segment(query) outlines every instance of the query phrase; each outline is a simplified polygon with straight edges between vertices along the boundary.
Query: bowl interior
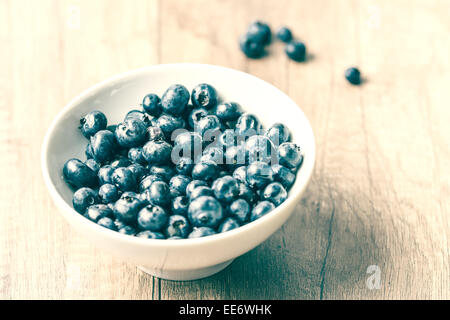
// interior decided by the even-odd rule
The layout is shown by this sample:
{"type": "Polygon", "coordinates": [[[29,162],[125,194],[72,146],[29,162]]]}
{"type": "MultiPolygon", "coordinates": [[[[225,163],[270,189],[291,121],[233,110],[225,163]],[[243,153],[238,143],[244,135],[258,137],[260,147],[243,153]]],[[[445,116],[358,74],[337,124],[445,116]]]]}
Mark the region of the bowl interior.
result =
{"type": "Polygon", "coordinates": [[[56,190],[71,207],[72,192],[62,178],[62,168],[67,159],[72,158],[86,159],[84,153],[87,141],[81,134],[78,128],[80,118],[92,110],[99,110],[105,113],[108,119],[108,124],[115,124],[121,121],[127,112],[133,109],[141,109],[142,98],[149,93],[155,93],[161,96],[165,89],[175,83],[183,84],[190,90],[199,83],[208,83],[215,87],[219,94],[222,101],[234,101],[240,104],[244,111],[255,114],[266,128],[277,122],[281,122],[289,127],[293,141],[300,145],[305,155],[303,164],[298,173],[296,182],[290,191],[290,195],[301,192],[312,172],[315,154],[314,138],[309,122],[298,106],[286,95],[275,87],[264,81],[246,73],[222,67],[194,64],[172,64],[155,66],[128,72],[107,80],[89,89],[71,101],[57,117],[49,130],[46,153],[46,165],[50,179],[56,190]]]}

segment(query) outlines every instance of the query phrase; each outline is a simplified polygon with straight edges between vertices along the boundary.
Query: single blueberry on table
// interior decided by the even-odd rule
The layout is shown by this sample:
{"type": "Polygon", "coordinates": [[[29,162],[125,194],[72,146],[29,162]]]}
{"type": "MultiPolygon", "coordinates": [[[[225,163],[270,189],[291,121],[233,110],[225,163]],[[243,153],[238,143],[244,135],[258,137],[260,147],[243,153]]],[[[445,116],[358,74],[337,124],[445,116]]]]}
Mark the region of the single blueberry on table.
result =
{"type": "Polygon", "coordinates": [[[93,111],[84,116],[80,121],[80,129],[83,135],[88,139],[96,133],[101,130],[105,130],[107,126],[107,119],[104,113],[103,113],[99,111],[93,111]]]}
{"type": "Polygon", "coordinates": [[[188,221],[184,216],[176,214],[173,215],[168,218],[168,225],[166,231],[167,236],[171,238],[174,237],[186,238],[189,234],[190,230],[190,226],[188,221]]]}
{"type": "Polygon", "coordinates": [[[271,41],[271,38],[272,34],[269,25],[261,21],[254,21],[248,26],[247,33],[252,39],[254,41],[260,43],[264,45],[268,45],[271,41]]]}
{"type": "Polygon", "coordinates": [[[242,52],[249,58],[256,59],[260,58],[265,55],[265,51],[264,44],[261,43],[255,40],[253,36],[247,33],[239,37],[239,45],[242,52]]]}
{"type": "Polygon", "coordinates": [[[137,184],[134,173],[128,168],[122,167],[118,167],[120,168],[115,169],[112,175],[112,178],[114,185],[122,191],[133,191],[137,189],[137,184]]]}
{"type": "Polygon", "coordinates": [[[275,146],[279,146],[281,144],[285,142],[289,142],[290,138],[290,133],[288,128],[284,125],[280,123],[276,123],[273,125],[266,131],[265,136],[268,137],[275,146]]]}
{"type": "Polygon", "coordinates": [[[299,146],[294,143],[288,142],[284,142],[286,143],[281,144],[278,149],[278,155],[279,163],[284,166],[288,168],[293,169],[298,168],[301,164],[303,160],[303,155],[299,146]]]}
{"type": "Polygon", "coordinates": [[[126,225],[122,226],[124,227],[118,228],[118,232],[122,234],[129,235],[133,236],[136,235],[136,229],[134,227],[126,225]]]}
{"type": "Polygon", "coordinates": [[[107,217],[103,217],[97,221],[97,224],[103,227],[107,228],[111,230],[116,231],[116,228],[114,222],[111,218],[107,217]]]}
{"type": "Polygon", "coordinates": [[[193,180],[191,178],[185,175],[174,175],[170,180],[169,185],[170,189],[174,189],[179,192],[180,195],[186,195],[186,189],[187,185],[193,180]]]}
{"type": "Polygon", "coordinates": [[[293,40],[288,43],[285,48],[285,52],[289,58],[297,62],[301,62],[305,61],[306,57],[306,48],[305,44],[299,41],[293,40]]]}
{"type": "Polygon", "coordinates": [[[237,220],[240,224],[242,224],[248,221],[250,212],[251,211],[251,207],[247,201],[243,199],[238,199],[234,201],[233,201],[228,208],[228,215],[233,218],[237,220]]]}
{"type": "Polygon", "coordinates": [[[203,118],[208,115],[209,115],[209,112],[204,108],[196,108],[192,110],[188,116],[188,123],[190,128],[193,129],[195,128],[197,123],[203,118]]]}
{"type": "Polygon", "coordinates": [[[223,203],[229,203],[236,199],[239,194],[240,188],[239,190],[239,185],[238,180],[228,175],[223,177],[222,177],[215,180],[212,186],[213,191],[216,198],[223,203]]]}
{"type": "Polygon", "coordinates": [[[143,192],[149,188],[154,181],[162,181],[164,180],[160,177],[159,176],[150,174],[142,178],[139,184],[139,191],[142,192],[143,192]]]}
{"type": "Polygon", "coordinates": [[[110,166],[115,169],[122,167],[126,167],[132,164],[131,160],[125,157],[120,157],[114,160],[110,163],[110,166]]]}
{"type": "Polygon", "coordinates": [[[198,187],[203,186],[208,187],[208,183],[206,181],[202,180],[193,180],[187,185],[186,190],[186,195],[189,199],[191,197],[191,193],[198,187]]]}
{"type": "Polygon", "coordinates": [[[143,151],[141,147],[137,147],[133,148],[130,148],[128,152],[128,159],[133,162],[142,165],[146,165],[147,163],[144,157],[143,156],[143,151]]]}
{"type": "Polygon", "coordinates": [[[262,199],[265,200],[272,202],[275,206],[278,206],[286,200],[288,195],[287,192],[280,182],[273,182],[266,186],[263,193],[262,194],[262,199]]]}
{"type": "Polygon", "coordinates": [[[102,218],[104,217],[113,218],[113,210],[108,206],[104,204],[96,204],[89,206],[86,210],[84,216],[90,220],[96,222],[102,218]]]}
{"type": "Polygon", "coordinates": [[[175,170],[172,166],[165,165],[161,166],[157,166],[155,165],[150,167],[148,171],[150,175],[154,175],[158,177],[165,182],[169,182],[172,176],[174,176],[176,171],[175,170]]]}
{"type": "Polygon", "coordinates": [[[209,182],[213,181],[214,180],[218,177],[219,171],[220,171],[218,166],[215,162],[210,160],[205,160],[207,161],[201,161],[195,164],[192,170],[192,178],[196,180],[203,180],[209,182]]]}
{"type": "Polygon", "coordinates": [[[100,169],[101,165],[93,159],[87,159],[85,162],[86,165],[96,174],[97,174],[99,169],[100,169]]]}
{"type": "Polygon", "coordinates": [[[103,204],[113,203],[119,199],[119,191],[117,187],[115,185],[111,184],[104,184],[100,186],[98,193],[98,195],[100,199],[103,204]]]}
{"type": "Polygon", "coordinates": [[[191,175],[193,167],[194,167],[194,162],[191,158],[187,157],[181,157],[176,163],[176,171],[180,174],[187,175],[191,175]]]}
{"type": "Polygon", "coordinates": [[[246,171],[247,182],[250,187],[257,189],[262,189],[268,184],[273,181],[273,172],[270,165],[266,163],[262,162],[254,162],[247,166],[247,173],[246,171]]]}
{"type": "Polygon", "coordinates": [[[223,217],[223,211],[222,207],[218,201],[214,197],[208,196],[202,196],[192,201],[189,206],[188,213],[189,220],[193,226],[200,227],[205,227],[216,228],[222,219],[223,217]]]}
{"type": "Polygon", "coordinates": [[[275,205],[271,202],[267,201],[262,201],[258,203],[252,210],[250,218],[250,221],[254,221],[260,218],[274,209],[275,209],[275,205]]]}
{"type": "Polygon", "coordinates": [[[354,85],[358,85],[361,83],[361,79],[360,72],[357,68],[353,67],[349,68],[345,71],[345,77],[348,81],[350,83],[354,85]]]}
{"type": "Polygon", "coordinates": [[[213,235],[217,233],[212,228],[208,227],[197,227],[199,228],[194,228],[193,230],[188,236],[189,239],[198,238],[213,235]]]}
{"type": "Polygon", "coordinates": [[[276,34],[276,37],[280,40],[286,43],[290,42],[292,39],[292,33],[290,29],[284,26],[279,28],[276,34]]]}
{"type": "Polygon", "coordinates": [[[157,117],[161,114],[162,110],[161,104],[161,100],[158,95],[150,93],[143,98],[142,105],[144,110],[149,114],[155,117],[157,117]]]}
{"type": "Polygon", "coordinates": [[[137,216],[139,212],[145,203],[143,203],[138,197],[126,196],[116,201],[114,205],[114,214],[117,219],[127,224],[132,224],[136,222],[137,216]]]}
{"type": "Polygon", "coordinates": [[[98,177],[99,183],[100,185],[107,184],[114,184],[112,177],[115,168],[109,165],[105,165],[101,167],[98,172],[98,177]]]}
{"type": "Polygon", "coordinates": [[[111,160],[116,156],[116,152],[118,148],[118,145],[115,136],[111,131],[107,130],[100,130],[94,135],[90,139],[90,146],[91,144],[93,158],[98,162],[101,163],[111,160]]]}
{"type": "Polygon", "coordinates": [[[149,141],[162,140],[166,140],[166,138],[162,129],[158,126],[151,126],[147,128],[148,136],[149,141]]]}
{"type": "Polygon", "coordinates": [[[92,205],[99,203],[99,200],[97,192],[90,188],[86,187],[83,187],[79,189],[73,194],[72,202],[74,209],[78,212],[82,214],[84,214],[87,208],[92,205]]]}
{"type": "Polygon", "coordinates": [[[233,177],[234,178],[240,182],[245,183],[246,183],[246,166],[240,166],[234,170],[232,175],[233,177]]]}
{"type": "Polygon", "coordinates": [[[187,196],[178,196],[173,199],[171,205],[171,214],[176,215],[178,215],[187,216],[189,203],[189,200],[187,196]]]}
{"type": "Polygon", "coordinates": [[[157,126],[161,129],[164,135],[168,140],[171,139],[172,133],[177,129],[182,129],[186,126],[185,122],[182,118],[169,115],[165,114],[162,114],[157,120],[156,122],[157,126]]]}
{"type": "Polygon", "coordinates": [[[161,99],[161,104],[163,111],[169,114],[176,116],[183,114],[187,106],[189,101],[190,95],[187,89],[182,85],[178,84],[174,84],[167,89],[164,93],[161,99]]]}
{"type": "Polygon", "coordinates": [[[256,135],[249,137],[245,144],[246,154],[247,163],[251,163],[257,161],[265,162],[266,163],[270,163],[272,159],[272,155],[276,156],[275,148],[273,144],[270,139],[265,136],[261,135],[256,135]]]}
{"type": "Polygon", "coordinates": [[[165,239],[164,235],[162,234],[163,233],[150,231],[146,230],[148,231],[143,231],[136,234],[136,237],[146,239],[165,239]]]}
{"type": "Polygon", "coordinates": [[[192,201],[202,196],[209,196],[213,197],[214,196],[214,192],[213,191],[210,187],[204,186],[199,186],[190,192],[190,195],[189,200],[192,201]]]}
{"type": "Polygon", "coordinates": [[[170,189],[167,183],[166,183],[162,181],[155,181],[149,186],[151,187],[144,192],[148,195],[148,201],[155,205],[160,206],[166,207],[170,205],[171,197],[170,189]]]}
{"type": "Polygon", "coordinates": [[[139,228],[143,230],[159,231],[165,227],[168,221],[169,216],[163,208],[159,206],[150,204],[141,209],[138,214],[137,221],[139,228]]]}
{"type": "Polygon", "coordinates": [[[225,122],[237,120],[240,116],[241,114],[241,110],[240,105],[234,102],[225,102],[218,105],[215,110],[215,115],[221,120],[225,122]]]}
{"type": "Polygon", "coordinates": [[[244,113],[238,119],[235,127],[236,133],[236,134],[240,136],[241,140],[242,140],[242,136],[245,137],[249,137],[257,134],[261,131],[262,127],[255,115],[244,113]]]}
{"type": "Polygon", "coordinates": [[[142,145],[146,141],[147,135],[147,127],[143,121],[136,119],[128,119],[118,125],[115,131],[115,136],[120,146],[128,148],[142,145]]]}
{"type": "Polygon", "coordinates": [[[95,187],[98,185],[98,181],[97,176],[94,171],[89,168],[86,164],[77,159],[70,159],[64,164],[63,171],[63,176],[66,182],[75,188],[88,187],[95,187]]]}
{"type": "Polygon", "coordinates": [[[148,163],[153,165],[164,164],[171,162],[172,146],[168,143],[164,141],[160,140],[150,141],[146,143],[143,147],[143,156],[148,163]]]}
{"type": "Polygon", "coordinates": [[[241,226],[239,224],[234,218],[228,217],[221,223],[218,229],[218,232],[221,233],[235,229],[241,226]]]}
{"type": "Polygon", "coordinates": [[[195,108],[201,108],[210,109],[214,108],[217,104],[218,100],[218,96],[215,88],[208,84],[203,83],[194,87],[192,91],[191,98],[192,103],[195,108]]]}
{"type": "Polygon", "coordinates": [[[293,184],[296,178],[295,174],[289,169],[279,164],[276,164],[272,166],[273,176],[275,181],[280,182],[286,190],[289,190],[293,184]]]}

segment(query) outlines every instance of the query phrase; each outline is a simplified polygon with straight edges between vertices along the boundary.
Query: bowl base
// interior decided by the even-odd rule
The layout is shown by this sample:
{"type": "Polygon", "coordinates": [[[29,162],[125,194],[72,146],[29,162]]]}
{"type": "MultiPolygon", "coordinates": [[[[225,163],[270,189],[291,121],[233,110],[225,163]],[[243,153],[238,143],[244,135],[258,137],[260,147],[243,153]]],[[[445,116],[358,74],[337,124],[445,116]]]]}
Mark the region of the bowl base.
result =
{"type": "Polygon", "coordinates": [[[138,266],[137,268],[148,274],[161,279],[179,281],[184,281],[195,280],[203,278],[208,277],[221,271],[231,264],[234,259],[215,265],[204,268],[188,270],[169,270],[153,269],[150,267],[142,266],[138,266]]]}

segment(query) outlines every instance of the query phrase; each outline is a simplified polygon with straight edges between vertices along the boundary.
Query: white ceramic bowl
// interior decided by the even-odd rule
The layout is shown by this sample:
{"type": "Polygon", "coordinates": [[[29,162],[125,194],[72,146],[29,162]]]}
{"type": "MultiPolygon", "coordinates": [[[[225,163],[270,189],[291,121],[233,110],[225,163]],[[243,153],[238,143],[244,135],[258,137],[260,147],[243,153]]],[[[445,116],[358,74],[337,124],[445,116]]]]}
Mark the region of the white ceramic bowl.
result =
{"type": "Polygon", "coordinates": [[[90,88],[72,100],[58,115],[49,128],[44,140],[42,150],[42,169],[45,182],[56,205],[66,220],[81,234],[98,247],[139,266],[142,270],[158,277],[174,280],[188,280],[202,278],[218,272],[227,266],[237,257],[251,250],[272,235],[290,216],[299,200],[312,174],[315,158],[315,144],[312,129],[304,114],[294,101],[278,89],[257,77],[238,71],[223,67],[199,64],[168,64],[148,67],[124,73],[102,82],[90,88]],[[276,122],[280,122],[288,126],[291,132],[293,141],[300,145],[304,152],[304,160],[287,200],[274,210],[256,221],[228,232],[197,239],[173,240],[163,240],[145,239],[124,235],[99,226],[80,215],[71,207],[72,193],[62,178],[62,168],[66,160],[73,157],[85,159],[84,152],[87,141],[78,130],[79,119],[91,110],[100,110],[106,114],[110,124],[120,122],[129,110],[139,106],[143,97],[151,92],[161,95],[167,87],[175,83],[184,84],[190,91],[197,83],[208,83],[214,86],[223,100],[238,102],[245,111],[255,114],[266,128],[276,122]]]}

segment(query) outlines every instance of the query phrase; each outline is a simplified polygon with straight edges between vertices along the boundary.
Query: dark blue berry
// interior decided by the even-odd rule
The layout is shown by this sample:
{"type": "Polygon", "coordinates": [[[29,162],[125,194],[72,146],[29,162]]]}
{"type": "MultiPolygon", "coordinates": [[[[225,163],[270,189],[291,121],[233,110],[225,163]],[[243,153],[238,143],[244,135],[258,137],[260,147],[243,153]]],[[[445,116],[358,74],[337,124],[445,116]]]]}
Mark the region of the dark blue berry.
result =
{"type": "Polygon", "coordinates": [[[151,184],[150,188],[145,191],[148,195],[148,199],[152,204],[160,206],[166,207],[170,205],[171,197],[170,190],[168,184],[162,181],[155,181],[151,184]]]}
{"type": "Polygon", "coordinates": [[[246,166],[241,166],[237,168],[233,171],[233,178],[234,178],[239,181],[243,183],[246,183],[246,166]]]}
{"type": "Polygon", "coordinates": [[[174,237],[186,238],[189,234],[190,230],[190,226],[188,221],[184,216],[175,214],[171,216],[170,215],[168,222],[168,226],[166,230],[166,232],[167,236],[171,238],[174,237]]]}
{"type": "Polygon", "coordinates": [[[345,71],[345,77],[350,83],[354,85],[358,85],[361,83],[361,79],[360,72],[357,68],[353,67],[349,68],[345,71]]]}
{"type": "Polygon", "coordinates": [[[239,37],[239,45],[241,50],[248,58],[257,59],[262,57],[265,53],[265,49],[263,44],[255,40],[255,37],[247,33],[239,37]]]}
{"type": "Polygon", "coordinates": [[[109,165],[105,165],[101,167],[98,172],[98,178],[100,185],[107,184],[114,184],[112,177],[113,172],[116,169],[109,165]]]}
{"type": "Polygon", "coordinates": [[[162,140],[166,140],[166,138],[162,129],[158,126],[151,126],[147,129],[149,141],[162,140]]]}
{"type": "Polygon", "coordinates": [[[191,193],[198,187],[203,186],[208,187],[208,183],[206,181],[200,180],[193,180],[187,185],[186,190],[186,195],[189,199],[191,197],[191,193]]]}
{"type": "Polygon", "coordinates": [[[184,86],[179,84],[176,84],[169,87],[164,93],[161,99],[161,104],[163,111],[169,114],[177,116],[182,114],[185,110],[189,101],[190,96],[188,90],[184,86]]]}
{"type": "Polygon", "coordinates": [[[247,32],[252,39],[254,41],[260,43],[264,45],[268,45],[271,41],[271,30],[268,24],[265,23],[260,21],[253,21],[248,27],[247,32]]]}
{"type": "Polygon", "coordinates": [[[134,173],[128,168],[122,167],[118,167],[120,168],[115,169],[113,173],[112,178],[114,185],[122,191],[132,191],[137,189],[137,184],[134,173]]]}
{"type": "Polygon", "coordinates": [[[243,199],[238,199],[234,201],[233,201],[228,208],[228,213],[230,217],[232,217],[242,224],[248,221],[251,208],[248,202],[243,199]]]}
{"type": "Polygon", "coordinates": [[[103,217],[97,221],[97,224],[103,227],[107,228],[111,230],[116,231],[116,228],[114,222],[111,218],[107,217],[103,217]]]}
{"type": "Polygon", "coordinates": [[[197,198],[190,203],[188,211],[189,220],[194,226],[199,227],[209,227],[214,228],[218,226],[223,217],[223,211],[222,207],[218,201],[214,198],[209,196],[204,196],[197,198]]]}
{"type": "Polygon", "coordinates": [[[178,215],[187,216],[189,203],[189,199],[185,196],[177,196],[179,197],[175,197],[172,201],[171,208],[171,213],[174,215],[178,215]]]}
{"type": "Polygon", "coordinates": [[[190,198],[189,196],[190,201],[194,201],[193,200],[202,196],[209,196],[213,197],[214,196],[214,192],[213,191],[210,187],[204,186],[199,186],[190,192],[190,198]]]}
{"type": "Polygon", "coordinates": [[[181,129],[185,128],[185,122],[182,118],[164,114],[157,119],[157,125],[162,131],[167,140],[171,140],[172,136],[172,133],[177,129],[181,129]]]}
{"type": "Polygon", "coordinates": [[[114,214],[117,219],[123,222],[128,224],[132,224],[136,222],[137,216],[144,204],[138,197],[130,196],[123,196],[115,202],[114,207],[114,214]]]}
{"type": "Polygon", "coordinates": [[[275,181],[280,182],[286,190],[290,189],[294,182],[296,177],[294,173],[289,169],[281,165],[277,164],[276,164],[272,166],[273,176],[275,181]]]}
{"type": "Polygon", "coordinates": [[[195,128],[197,123],[203,118],[209,114],[207,110],[203,108],[194,108],[190,113],[188,117],[188,123],[191,129],[193,129],[195,128]]]}
{"type": "Polygon", "coordinates": [[[159,231],[166,226],[169,217],[165,210],[161,207],[156,205],[147,205],[139,211],[137,219],[138,226],[143,230],[159,231]]]}
{"type": "Polygon", "coordinates": [[[271,202],[267,201],[261,201],[253,208],[251,214],[250,221],[254,221],[260,218],[271,211],[271,210],[275,209],[275,205],[271,202]]]}
{"type": "Polygon", "coordinates": [[[87,159],[92,159],[93,157],[93,152],[92,147],[89,141],[88,144],[86,146],[85,150],[85,154],[87,159]]]}
{"type": "Polygon", "coordinates": [[[201,161],[195,164],[192,170],[192,178],[198,180],[203,180],[211,182],[217,178],[220,170],[219,169],[218,165],[214,162],[210,160],[205,160],[207,161],[201,161]]]}
{"type": "Polygon", "coordinates": [[[285,52],[289,58],[293,60],[298,62],[302,62],[305,61],[306,55],[306,48],[305,44],[299,41],[293,40],[288,43],[285,48],[285,52]]]}
{"type": "Polygon", "coordinates": [[[300,147],[294,143],[288,142],[284,142],[286,143],[281,144],[278,149],[278,159],[280,164],[288,168],[293,169],[298,168],[302,162],[303,160],[303,156],[300,147]]]}
{"type": "Polygon", "coordinates": [[[150,93],[143,98],[142,106],[145,111],[146,112],[151,115],[157,117],[161,114],[162,110],[161,103],[161,99],[155,94],[150,93]]]}
{"type": "Polygon", "coordinates": [[[129,148],[139,146],[143,144],[146,140],[147,136],[147,127],[143,121],[136,119],[128,119],[118,125],[115,131],[115,135],[118,143],[123,147],[129,148]]]}
{"type": "Polygon", "coordinates": [[[136,163],[129,165],[127,168],[133,173],[136,183],[141,181],[142,177],[146,174],[146,169],[141,165],[137,163],[136,163]]]}
{"type": "Polygon", "coordinates": [[[110,163],[110,166],[115,169],[122,167],[126,167],[132,164],[132,163],[129,158],[123,157],[119,157],[110,163]]]}
{"type": "Polygon", "coordinates": [[[132,162],[137,163],[142,165],[146,165],[147,163],[144,157],[143,156],[143,151],[141,147],[136,147],[134,148],[130,148],[128,152],[128,157],[132,162]]]}
{"type": "Polygon", "coordinates": [[[118,146],[116,139],[113,133],[108,130],[100,130],[95,135],[90,138],[90,143],[91,145],[93,158],[98,162],[101,163],[111,160],[115,157],[118,146]]]}
{"type": "Polygon", "coordinates": [[[221,147],[213,146],[209,145],[203,152],[203,154],[201,158],[200,157],[200,161],[212,161],[218,164],[223,164],[224,162],[224,152],[223,152],[221,147]]]}
{"type": "Polygon", "coordinates": [[[162,181],[164,180],[160,177],[156,175],[151,175],[151,174],[142,178],[141,182],[140,180],[139,188],[140,192],[143,192],[149,188],[154,181],[162,181]]]}
{"type": "Polygon", "coordinates": [[[85,212],[84,216],[92,221],[96,222],[102,218],[105,217],[112,218],[113,216],[113,210],[108,206],[104,204],[96,204],[88,207],[85,212]]]}
{"type": "Polygon", "coordinates": [[[240,183],[239,186],[240,187],[239,198],[241,198],[248,202],[249,204],[253,204],[258,201],[258,196],[253,189],[248,186],[247,183],[240,183]]]}
{"type": "Polygon", "coordinates": [[[218,229],[218,232],[221,233],[235,229],[241,226],[239,224],[234,218],[228,217],[221,223],[218,229]]]}
{"type": "Polygon", "coordinates": [[[194,163],[192,159],[188,157],[181,157],[176,163],[176,171],[180,174],[187,175],[191,175],[192,170],[194,166],[194,163]]]}
{"type": "Polygon", "coordinates": [[[86,187],[83,187],[79,189],[73,194],[72,202],[74,209],[78,212],[82,214],[84,214],[87,208],[92,205],[99,203],[99,200],[97,192],[90,188],[86,187]]]}
{"type": "Polygon", "coordinates": [[[174,189],[179,192],[180,195],[186,195],[186,189],[187,185],[193,180],[189,177],[184,175],[174,175],[170,180],[169,185],[170,189],[174,189]]]}
{"type": "Polygon", "coordinates": [[[292,39],[292,33],[290,29],[284,26],[279,28],[276,34],[276,37],[280,40],[286,43],[290,42],[292,39]]]}
{"type": "Polygon", "coordinates": [[[154,175],[158,177],[165,182],[167,182],[168,183],[172,176],[175,175],[175,169],[171,166],[152,166],[149,170],[149,174],[152,175],[154,175]]]}
{"type": "Polygon", "coordinates": [[[215,115],[221,120],[225,122],[238,120],[237,119],[240,117],[241,113],[240,107],[237,103],[233,102],[227,102],[219,104],[215,110],[215,115]]]}
{"type": "Polygon", "coordinates": [[[172,147],[169,143],[161,140],[154,141],[150,141],[146,143],[143,147],[143,155],[145,159],[149,164],[156,165],[161,164],[165,164],[171,161],[172,147]]]}
{"type": "Polygon", "coordinates": [[[202,108],[209,109],[214,108],[217,104],[218,100],[218,96],[216,90],[212,86],[208,84],[203,83],[194,87],[192,91],[191,100],[194,107],[197,108],[201,107],[202,108]]]}
{"type": "Polygon", "coordinates": [[[247,170],[246,174],[247,180],[248,185],[253,188],[260,189],[264,188],[268,184],[273,181],[273,172],[270,165],[263,162],[254,162],[247,166],[247,170]]]}
{"type": "Polygon", "coordinates": [[[142,111],[138,110],[130,110],[126,115],[124,119],[124,121],[129,120],[137,120],[142,122],[147,127],[151,125],[153,118],[154,117],[142,111]]]}
{"type": "Polygon", "coordinates": [[[272,154],[276,156],[275,148],[273,144],[270,139],[264,136],[260,135],[254,135],[247,140],[245,144],[247,162],[250,163],[257,161],[260,161],[268,163],[272,161],[272,154]]]}
{"type": "Polygon", "coordinates": [[[136,234],[136,237],[146,239],[165,239],[164,235],[162,234],[163,233],[150,231],[146,230],[148,231],[143,231],[136,234]]]}
{"type": "Polygon", "coordinates": [[[255,135],[259,133],[262,127],[258,120],[254,115],[246,113],[243,113],[238,119],[235,127],[236,133],[237,134],[241,136],[248,137],[255,135]]]}
{"type": "Polygon", "coordinates": [[[273,182],[266,186],[262,195],[262,199],[272,202],[275,206],[278,206],[286,200],[288,195],[287,192],[283,186],[278,182],[273,182]]]}
{"type": "Polygon", "coordinates": [[[65,181],[69,183],[69,184],[77,189],[83,187],[95,187],[98,185],[98,181],[97,176],[93,170],[89,168],[86,164],[77,159],[69,159],[64,165],[63,170],[63,174],[65,181]]]}
{"type": "Polygon", "coordinates": [[[199,228],[194,228],[192,232],[188,235],[188,238],[191,239],[203,237],[213,235],[217,233],[214,230],[214,229],[207,227],[197,227],[199,228]]]}
{"type": "Polygon", "coordinates": [[[214,192],[215,197],[220,201],[224,203],[229,203],[233,201],[239,194],[239,186],[238,181],[234,178],[228,175],[217,179],[213,182],[212,188],[214,192]]]}
{"type": "Polygon", "coordinates": [[[83,135],[88,139],[96,133],[101,130],[105,130],[107,126],[107,119],[105,115],[101,112],[99,111],[93,111],[84,116],[80,121],[80,125],[81,123],[80,129],[83,135]]]}
{"type": "Polygon", "coordinates": [[[272,142],[275,146],[279,146],[281,144],[285,142],[289,142],[290,136],[289,129],[284,125],[280,123],[276,123],[267,130],[265,134],[272,142]]]}
{"type": "Polygon", "coordinates": [[[223,127],[222,124],[217,116],[213,115],[207,115],[203,117],[196,123],[195,130],[197,132],[201,135],[205,141],[214,141],[214,137],[219,136],[223,127]]]}
{"type": "Polygon", "coordinates": [[[111,184],[103,184],[99,189],[98,193],[99,199],[100,197],[101,202],[105,204],[112,203],[118,200],[119,196],[119,191],[117,187],[115,185],[111,184]]]}
{"type": "Polygon", "coordinates": [[[86,165],[96,174],[97,174],[99,169],[100,169],[100,164],[93,159],[87,159],[85,162],[86,165]]]}

